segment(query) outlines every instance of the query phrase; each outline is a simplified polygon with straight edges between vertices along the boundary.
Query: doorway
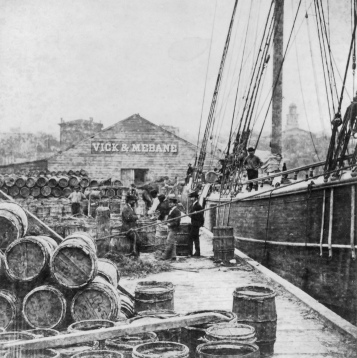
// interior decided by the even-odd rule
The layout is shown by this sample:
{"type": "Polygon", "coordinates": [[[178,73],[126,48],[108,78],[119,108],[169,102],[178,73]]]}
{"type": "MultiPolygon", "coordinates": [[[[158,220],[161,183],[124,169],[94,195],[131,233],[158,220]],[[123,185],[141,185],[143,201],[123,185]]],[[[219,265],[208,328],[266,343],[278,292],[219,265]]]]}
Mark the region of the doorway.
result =
{"type": "Polygon", "coordinates": [[[134,169],[134,181],[135,185],[141,185],[145,183],[148,179],[148,169],[134,169]]]}

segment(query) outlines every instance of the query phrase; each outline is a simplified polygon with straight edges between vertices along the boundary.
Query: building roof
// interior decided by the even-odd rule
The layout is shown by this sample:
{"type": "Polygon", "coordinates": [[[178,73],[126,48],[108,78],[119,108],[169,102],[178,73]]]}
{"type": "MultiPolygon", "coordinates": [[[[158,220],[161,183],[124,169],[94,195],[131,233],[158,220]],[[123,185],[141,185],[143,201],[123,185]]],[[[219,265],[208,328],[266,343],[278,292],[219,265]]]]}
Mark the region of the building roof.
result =
{"type": "Polygon", "coordinates": [[[59,123],[60,127],[62,125],[72,125],[86,123],[92,123],[96,125],[102,125],[102,123],[96,122],[95,123],[93,119],[75,119],[77,120],[65,121],[61,121],[63,122],[59,123]]]}

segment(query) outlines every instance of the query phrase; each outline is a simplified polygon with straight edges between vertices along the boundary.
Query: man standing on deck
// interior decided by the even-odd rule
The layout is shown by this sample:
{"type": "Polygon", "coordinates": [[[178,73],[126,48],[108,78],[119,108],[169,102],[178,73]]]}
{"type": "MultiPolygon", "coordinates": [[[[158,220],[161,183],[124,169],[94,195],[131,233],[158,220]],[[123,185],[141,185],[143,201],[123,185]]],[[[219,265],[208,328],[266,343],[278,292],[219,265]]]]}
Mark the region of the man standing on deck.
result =
{"type": "Polygon", "coordinates": [[[140,247],[138,237],[137,231],[135,230],[138,226],[137,225],[138,216],[136,214],[134,209],[135,207],[137,197],[133,195],[129,194],[126,197],[126,204],[123,208],[122,213],[122,225],[121,232],[126,234],[127,238],[131,240],[132,244],[132,250],[131,254],[135,256],[139,256],[140,247]]]}
{"type": "Polygon", "coordinates": [[[81,192],[79,186],[77,186],[76,188],[75,186],[75,191],[70,194],[68,198],[71,202],[71,207],[72,215],[76,215],[80,214],[80,203],[82,199],[86,199],[85,195],[81,192]]]}
{"type": "Polygon", "coordinates": [[[197,213],[199,211],[203,210],[202,206],[200,205],[198,201],[199,195],[197,191],[196,191],[189,194],[189,197],[193,199],[193,203],[191,211],[191,218],[190,243],[190,255],[192,256],[201,257],[200,256],[200,246],[199,235],[200,227],[202,227],[204,223],[204,216],[203,212],[197,213]],[[195,247],[195,253],[192,255],[193,249],[193,243],[195,247]]]}
{"type": "Polygon", "coordinates": [[[175,237],[180,228],[181,214],[180,210],[177,207],[177,201],[176,197],[169,197],[169,205],[170,211],[167,218],[168,222],[168,228],[169,232],[167,237],[165,250],[162,260],[169,260],[176,261],[176,242],[175,237]]]}
{"type": "MultiPolygon", "coordinates": [[[[255,151],[256,150],[252,147],[248,147],[248,155],[245,159],[243,163],[244,166],[247,171],[248,180],[258,179],[258,170],[262,164],[260,158],[254,155],[255,151]]],[[[253,183],[249,183],[247,188],[249,192],[250,191],[251,191],[253,187],[253,183]]],[[[258,182],[257,182],[255,183],[254,184],[255,190],[258,190],[258,182]]]]}
{"type": "Polygon", "coordinates": [[[193,170],[194,171],[190,162],[188,165],[188,167],[186,175],[185,183],[186,185],[190,182],[189,181],[193,174],[193,170]]]}

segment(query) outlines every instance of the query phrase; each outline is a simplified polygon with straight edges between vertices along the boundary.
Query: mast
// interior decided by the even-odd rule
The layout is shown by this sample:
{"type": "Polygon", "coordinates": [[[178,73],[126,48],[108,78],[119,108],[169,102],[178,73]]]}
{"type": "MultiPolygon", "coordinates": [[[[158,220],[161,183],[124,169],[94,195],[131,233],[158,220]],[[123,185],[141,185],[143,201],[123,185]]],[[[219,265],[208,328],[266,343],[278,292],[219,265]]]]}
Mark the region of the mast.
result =
{"type": "Polygon", "coordinates": [[[273,154],[282,154],[282,72],[283,72],[281,68],[283,60],[283,42],[284,10],[284,0],[275,0],[275,9],[273,49],[273,87],[272,110],[272,129],[271,152],[273,154]]]}

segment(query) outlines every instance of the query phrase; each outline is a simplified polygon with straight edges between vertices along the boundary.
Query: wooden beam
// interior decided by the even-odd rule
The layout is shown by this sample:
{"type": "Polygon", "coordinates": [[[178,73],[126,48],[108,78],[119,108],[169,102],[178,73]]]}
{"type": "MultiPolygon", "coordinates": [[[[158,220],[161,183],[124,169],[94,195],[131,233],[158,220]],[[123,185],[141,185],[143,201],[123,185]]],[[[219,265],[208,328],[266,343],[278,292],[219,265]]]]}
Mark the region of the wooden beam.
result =
{"type": "Polygon", "coordinates": [[[67,346],[75,344],[101,340],[112,339],[116,337],[141,333],[184,327],[214,322],[222,322],[230,320],[227,317],[217,313],[203,313],[186,316],[163,319],[156,323],[141,323],[139,322],[128,325],[118,326],[104,329],[78,332],[70,334],[65,334],[52,337],[41,338],[25,341],[19,341],[0,344],[0,349],[5,349],[19,347],[30,350],[39,349],[52,348],[62,346],[67,346]]]}

